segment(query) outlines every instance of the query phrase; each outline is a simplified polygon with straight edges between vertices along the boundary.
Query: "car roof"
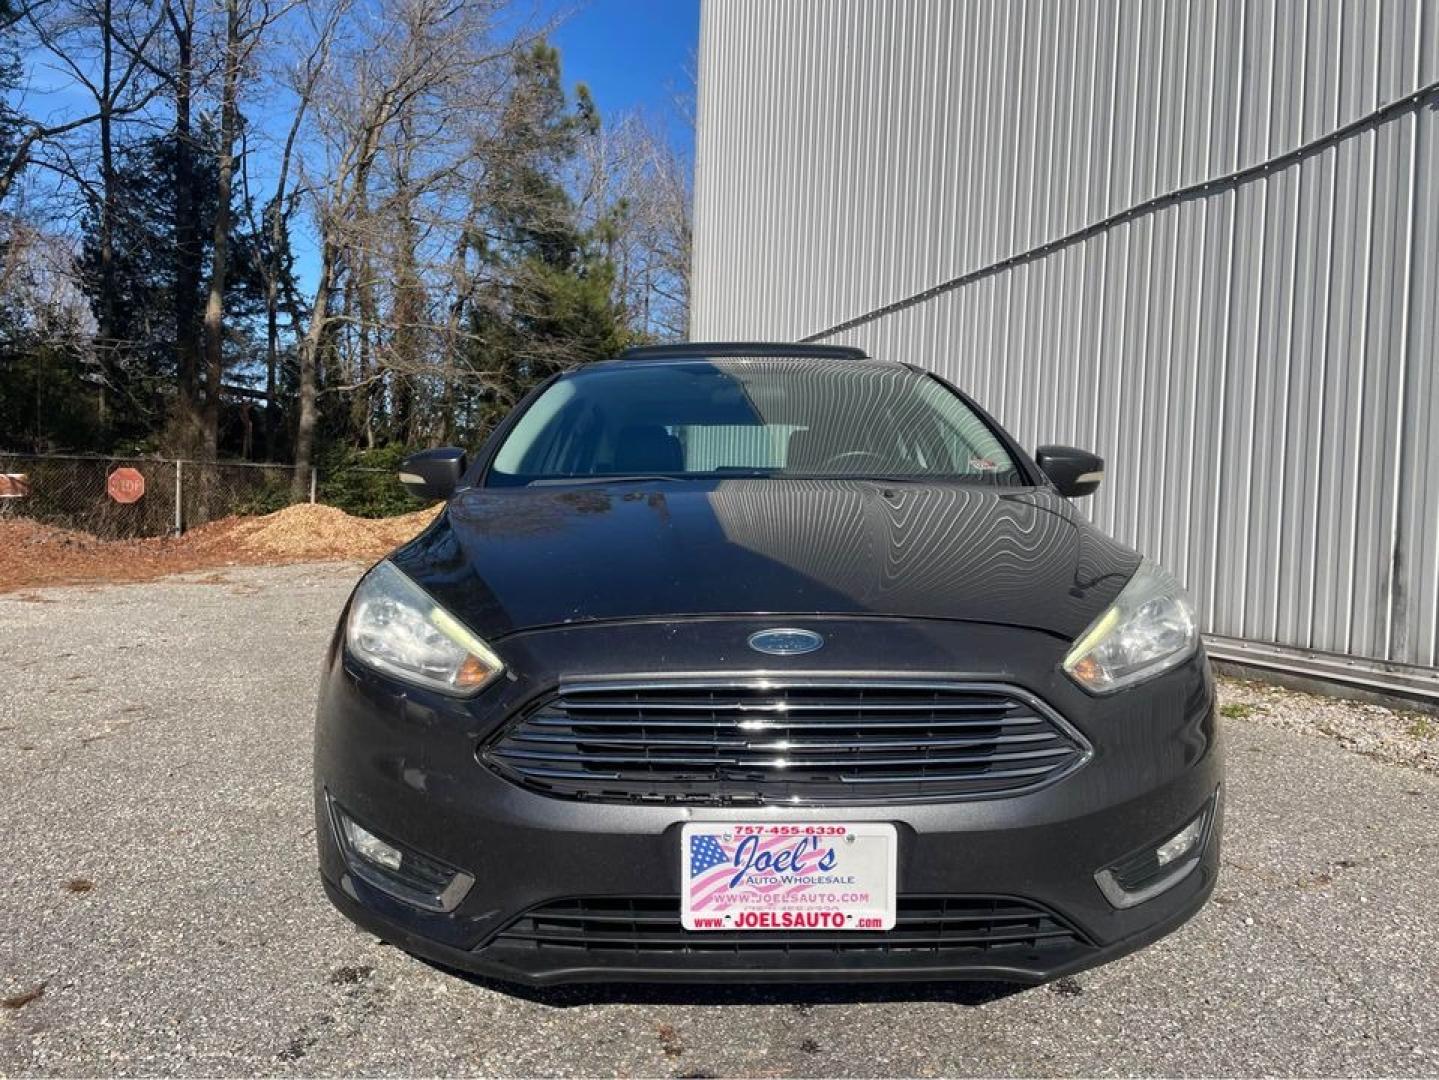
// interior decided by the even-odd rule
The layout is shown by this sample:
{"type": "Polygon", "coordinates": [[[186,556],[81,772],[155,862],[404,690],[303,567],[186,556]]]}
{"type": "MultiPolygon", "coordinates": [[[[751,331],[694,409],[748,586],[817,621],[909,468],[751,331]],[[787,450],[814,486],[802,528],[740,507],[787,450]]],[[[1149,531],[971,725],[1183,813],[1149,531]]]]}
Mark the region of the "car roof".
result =
{"type": "Polygon", "coordinates": [[[802,342],[687,342],[631,347],[615,358],[619,361],[639,361],[726,358],[826,359],[844,361],[870,359],[862,348],[851,346],[802,342]]]}

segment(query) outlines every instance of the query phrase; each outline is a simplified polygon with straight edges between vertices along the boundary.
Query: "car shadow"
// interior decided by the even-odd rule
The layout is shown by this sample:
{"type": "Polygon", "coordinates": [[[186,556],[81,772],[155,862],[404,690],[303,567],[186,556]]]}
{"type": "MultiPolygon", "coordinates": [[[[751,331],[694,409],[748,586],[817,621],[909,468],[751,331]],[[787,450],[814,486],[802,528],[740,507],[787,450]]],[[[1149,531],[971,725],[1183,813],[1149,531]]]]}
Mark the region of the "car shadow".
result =
{"type": "Polygon", "coordinates": [[[551,987],[533,987],[475,975],[426,960],[421,961],[434,969],[481,989],[552,1008],[570,1008],[597,1005],[648,1005],[779,1006],[804,1011],[815,1006],[896,1003],[946,1003],[975,1008],[1033,988],[1026,984],[997,982],[864,982],[695,984],[673,983],[615,983],[573,984],[551,987]]]}

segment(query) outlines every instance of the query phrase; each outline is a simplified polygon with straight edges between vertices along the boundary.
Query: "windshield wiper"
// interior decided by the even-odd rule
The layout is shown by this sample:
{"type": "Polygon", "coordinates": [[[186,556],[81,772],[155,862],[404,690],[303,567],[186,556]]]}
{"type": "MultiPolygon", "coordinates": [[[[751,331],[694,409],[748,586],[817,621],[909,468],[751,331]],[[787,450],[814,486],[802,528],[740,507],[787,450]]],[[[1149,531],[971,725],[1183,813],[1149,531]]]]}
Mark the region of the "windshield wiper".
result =
{"type": "Polygon", "coordinates": [[[928,485],[949,483],[1000,486],[1017,486],[1012,484],[999,484],[987,474],[936,474],[880,475],[872,474],[780,474],[781,478],[792,479],[869,483],[883,485],[928,485]]]}
{"type": "Polygon", "coordinates": [[[903,484],[907,483],[920,484],[931,483],[938,479],[945,478],[928,475],[889,476],[870,474],[803,474],[781,473],[779,478],[786,479],[873,483],[878,484],[903,484]]]}
{"type": "Polygon", "coordinates": [[[531,481],[525,486],[557,486],[657,482],[680,482],[684,477],[665,475],[601,475],[597,476],[542,478],[531,481]]]}

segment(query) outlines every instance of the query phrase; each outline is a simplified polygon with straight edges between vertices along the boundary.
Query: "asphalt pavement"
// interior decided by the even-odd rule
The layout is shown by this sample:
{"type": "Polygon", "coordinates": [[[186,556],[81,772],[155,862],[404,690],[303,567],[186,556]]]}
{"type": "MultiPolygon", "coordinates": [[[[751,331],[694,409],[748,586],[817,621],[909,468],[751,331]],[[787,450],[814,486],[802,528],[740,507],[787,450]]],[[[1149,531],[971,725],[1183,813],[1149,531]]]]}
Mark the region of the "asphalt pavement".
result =
{"type": "Polygon", "coordinates": [[[1353,754],[1329,739],[1226,719],[1230,757],[1224,868],[1214,902],[1184,929],[1137,955],[1044,988],[940,985],[769,988],[599,987],[523,993],[458,978],[381,944],[332,910],[315,877],[310,791],[311,721],[320,659],[356,567],[243,568],[141,585],[56,589],[0,596],[0,1074],[411,1074],[707,1076],[905,1076],[1046,1074],[1401,1075],[1439,1073],[1439,776],[1353,754]]]}

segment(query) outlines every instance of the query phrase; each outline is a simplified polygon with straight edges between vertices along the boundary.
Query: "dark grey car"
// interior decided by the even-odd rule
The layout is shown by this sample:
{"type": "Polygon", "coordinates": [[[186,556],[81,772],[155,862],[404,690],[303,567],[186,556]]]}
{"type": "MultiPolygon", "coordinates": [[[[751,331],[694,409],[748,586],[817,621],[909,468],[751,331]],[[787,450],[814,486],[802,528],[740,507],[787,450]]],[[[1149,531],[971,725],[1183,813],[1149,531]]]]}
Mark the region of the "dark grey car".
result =
{"type": "Polygon", "coordinates": [[[1222,773],[1211,675],[1184,591],[1165,572],[1093,528],[1070,501],[1099,485],[1103,461],[1068,447],[1041,447],[1033,461],[976,405],[931,373],[841,349],[785,345],[695,345],[644,350],[561,374],[527,397],[474,458],[454,449],[416,455],[401,475],[414,492],[449,501],[432,527],[367,573],[342,614],[330,652],[318,714],[315,785],[321,876],[338,908],[385,939],[449,966],[518,981],[994,978],[1039,981],[1090,966],[1150,942],[1191,917],[1213,890],[1218,863],[1222,773]]]}

